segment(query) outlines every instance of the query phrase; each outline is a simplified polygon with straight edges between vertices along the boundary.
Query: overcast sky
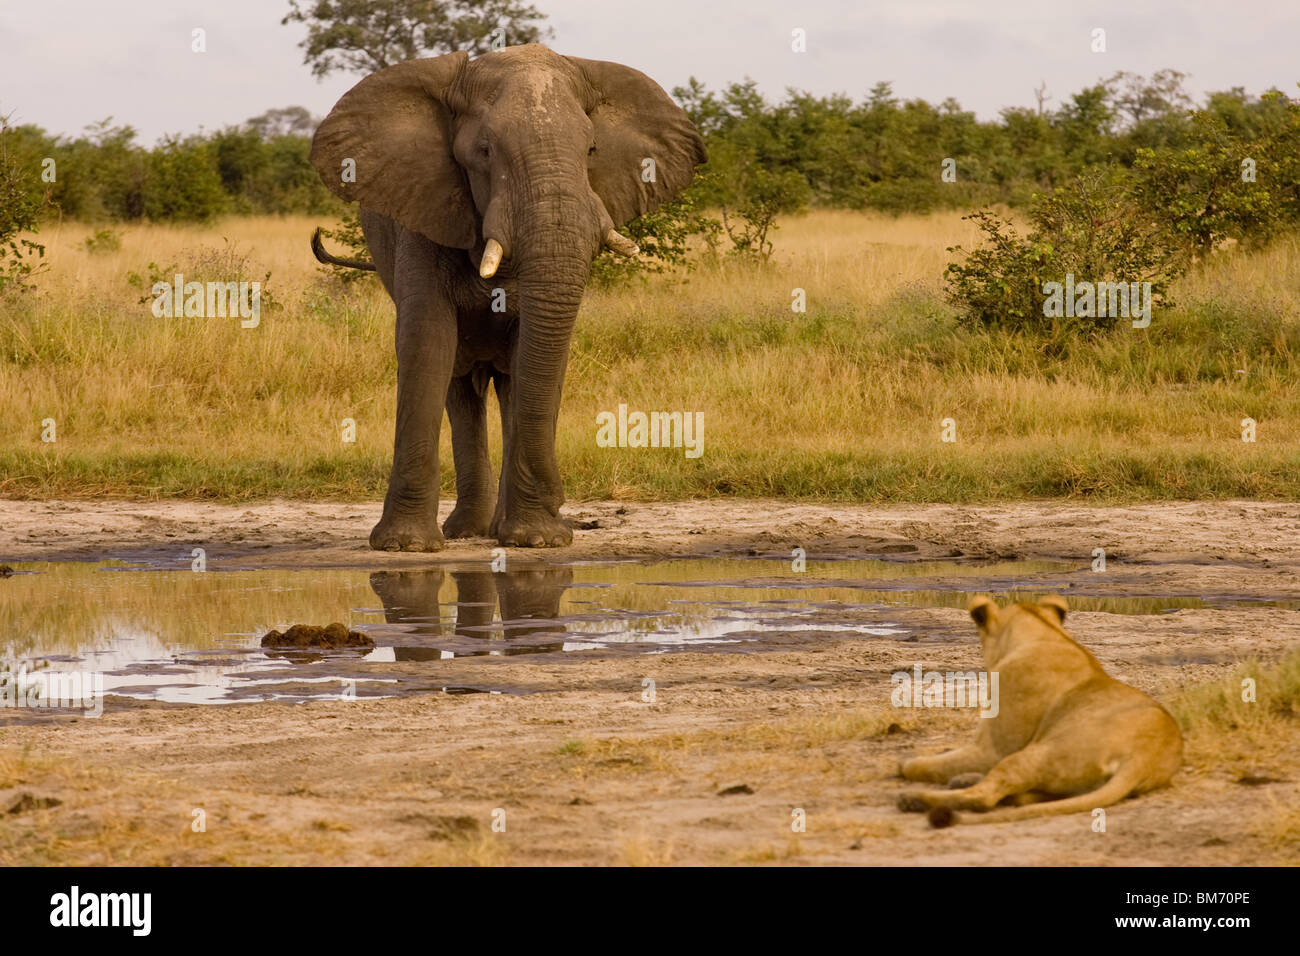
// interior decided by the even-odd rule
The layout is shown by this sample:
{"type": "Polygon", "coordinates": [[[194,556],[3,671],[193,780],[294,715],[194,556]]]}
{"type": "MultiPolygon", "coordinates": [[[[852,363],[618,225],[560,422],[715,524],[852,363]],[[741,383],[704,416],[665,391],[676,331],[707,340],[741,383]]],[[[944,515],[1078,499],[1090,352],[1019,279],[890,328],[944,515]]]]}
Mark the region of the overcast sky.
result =
{"type": "MultiPolygon", "coordinates": [[[[820,94],[845,92],[859,99],[877,80],[891,80],[897,95],[939,102],[949,95],[987,119],[1007,105],[1033,105],[1033,88],[1043,79],[1054,106],[1070,93],[1120,69],[1147,74],[1167,66],[1189,74],[1193,94],[1241,85],[1254,94],[1275,86],[1295,96],[1300,78],[1300,0],[975,0],[549,0],[532,0],[549,18],[558,52],[627,63],[649,74],[669,90],[694,74],[712,88],[750,76],[773,98],[790,86],[820,94]],[[807,53],[791,52],[791,30],[806,30],[807,53]],[[1092,29],[1106,30],[1106,53],[1090,51],[1092,29]]],[[[167,132],[191,132],[239,123],[272,107],[302,105],[321,116],[358,77],[337,74],[320,83],[312,77],[297,47],[305,28],[279,25],[288,0],[0,0],[0,113],[66,135],[108,116],[137,128],[146,144],[167,132]],[[198,26],[207,31],[207,53],[191,53],[191,31],[198,26]]]]}

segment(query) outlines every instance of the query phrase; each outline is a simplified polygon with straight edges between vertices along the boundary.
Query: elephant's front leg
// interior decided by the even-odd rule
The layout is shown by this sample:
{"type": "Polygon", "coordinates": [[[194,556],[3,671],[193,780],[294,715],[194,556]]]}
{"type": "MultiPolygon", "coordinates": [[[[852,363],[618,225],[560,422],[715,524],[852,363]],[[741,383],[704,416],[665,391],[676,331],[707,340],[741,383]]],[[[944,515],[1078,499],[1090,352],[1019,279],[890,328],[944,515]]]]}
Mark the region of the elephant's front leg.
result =
{"type": "Polygon", "coordinates": [[[457,492],[457,504],[443,525],[444,535],[448,538],[480,537],[488,534],[494,508],[493,485],[488,448],[485,396],[490,374],[486,369],[478,368],[452,379],[447,394],[447,412],[451,427],[457,492]]]}
{"type": "Polygon", "coordinates": [[[510,388],[509,428],[505,443],[499,505],[500,517],[495,523],[498,542],[507,545],[530,547],[566,546],[573,540],[570,526],[558,516],[565,496],[555,454],[555,434],[572,324],[571,319],[548,325],[521,323],[513,361],[510,388]]]}
{"type": "Polygon", "coordinates": [[[394,457],[382,518],[370,534],[370,544],[375,550],[402,551],[435,551],[443,547],[443,536],[437,524],[440,474],[438,450],[441,421],[455,357],[457,324],[454,310],[444,298],[433,293],[404,296],[397,304],[396,346],[398,366],[398,386],[394,457]]]}
{"type": "Polygon", "coordinates": [[[488,532],[490,537],[499,537],[500,527],[505,515],[506,487],[509,481],[510,456],[513,445],[512,433],[513,421],[511,393],[511,376],[507,373],[497,372],[494,376],[494,386],[499,408],[501,422],[503,451],[501,481],[499,486],[496,504],[488,532]]]}

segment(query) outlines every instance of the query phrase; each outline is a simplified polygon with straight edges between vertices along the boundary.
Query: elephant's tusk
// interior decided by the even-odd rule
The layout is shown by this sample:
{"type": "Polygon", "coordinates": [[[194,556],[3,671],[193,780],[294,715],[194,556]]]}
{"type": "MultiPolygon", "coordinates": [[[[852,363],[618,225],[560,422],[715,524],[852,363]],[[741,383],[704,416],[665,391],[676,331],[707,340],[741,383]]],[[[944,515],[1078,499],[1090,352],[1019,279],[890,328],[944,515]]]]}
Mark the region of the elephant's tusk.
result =
{"type": "Polygon", "coordinates": [[[614,229],[610,229],[604,240],[606,246],[620,256],[630,257],[638,254],[640,250],[636,243],[630,239],[621,235],[614,229]]]}
{"type": "Polygon", "coordinates": [[[486,243],[480,266],[480,276],[484,278],[491,278],[497,272],[503,253],[503,248],[496,239],[488,239],[486,243]]]}

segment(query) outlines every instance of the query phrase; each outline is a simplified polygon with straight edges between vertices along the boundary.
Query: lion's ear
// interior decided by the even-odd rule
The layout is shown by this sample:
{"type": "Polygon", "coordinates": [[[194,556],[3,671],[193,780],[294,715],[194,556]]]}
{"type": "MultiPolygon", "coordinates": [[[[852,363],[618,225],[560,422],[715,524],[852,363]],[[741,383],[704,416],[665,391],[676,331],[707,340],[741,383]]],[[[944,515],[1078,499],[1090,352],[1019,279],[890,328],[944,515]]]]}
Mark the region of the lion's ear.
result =
{"type": "Polygon", "coordinates": [[[1042,598],[1037,602],[1039,607],[1049,611],[1054,614],[1059,623],[1063,623],[1065,619],[1067,610],[1067,604],[1064,598],[1057,595],[1049,595],[1042,598]]]}
{"type": "Polygon", "coordinates": [[[968,611],[979,629],[988,629],[991,621],[995,618],[998,609],[996,603],[987,595],[981,594],[972,597],[968,604],[968,611]]]}

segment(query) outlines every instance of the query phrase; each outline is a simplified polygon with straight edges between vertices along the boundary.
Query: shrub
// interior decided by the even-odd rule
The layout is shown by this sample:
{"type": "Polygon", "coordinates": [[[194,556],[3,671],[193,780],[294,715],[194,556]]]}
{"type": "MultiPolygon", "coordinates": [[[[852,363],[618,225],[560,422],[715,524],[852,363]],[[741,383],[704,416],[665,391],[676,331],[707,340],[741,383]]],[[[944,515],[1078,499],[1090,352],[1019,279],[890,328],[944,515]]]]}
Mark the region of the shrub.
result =
{"type": "Polygon", "coordinates": [[[13,134],[5,119],[0,117],[0,292],[26,291],[32,288],[28,281],[41,267],[42,263],[33,263],[32,258],[41,259],[44,255],[44,246],[33,240],[21,237],[20,233],[38,231],[40,213],[45,202],[42,194],[32,185],[33,176],[16,160],[9,156],[8,142],[13,134]]]}
{"type": "Polygon", "coordinates": [[[609,250],[602,251],[594,261],[591,276],[594,283],[604,287],[620,284],[634,277],[661,273],[674,268],[690,268],[688,254],[691,237],[709,234],[720,227],[697,208],[694,190],[689,189],[675,200],[664,204],[659,209],[631,221],[621,231],[636,242],[641,252],[637,257],[622,257],[609,250]]]}
{"type": "Polygon", "coordinates": [[[1190,145],[1137,149],[1134,166],[1136,195],[1149,212],[1166,220],[1171,230],[1202,256],[1226,239],[1235,239],[1249,245],[1262,245],[1300,217],[1300,194],[1297,190],[1297,148],[1300,144],[1300,103],[1274,93],[1266,94],[1264,119],[1269,125],[1257,134],[1232,128],[1221,114],[1200,110],[1190,116],[1190,145]]]}
{"type": "Polygon", "coordinates": [[[241,251],[236,243],[226,238],[223,248],[203,246],[185,251],[184,265],[170,264],[163,267],[151,261],[143,273],[132,271],[127,274],[126,280],[129,285],[143,293],[138,301],[143,304],[153,302],[155,298],[152,289],[156,283],[172,284],[177,273],[183,275],[185,282],[209,282],[232,283],[260,281],[260,308],[262,312],[271,312],[282,307],[269,287],[272,273],[267,269],[260,280],[253,279],[259,269],[248,253],[241,251]]]}
{"type": "Polygon", "coordinates": [[[102,228],[97,230],[89,237],[84,240],[84,247],[91,255],[107,254],[119,251],[121,247],[121,234],[109,228],[102,228]]]}
{"type": "MultiPolygon", "coordinates": [[[[1028,211],[1030,231],[1021,237],[1010,222],[985,208],[966,217],[976,222],[988,245],[970,252],[963,261],[951,263],[945,271],[948,296],[968,325],[1096,333],[1119,324],[1116,316],[1047,317],[1045,282],[1066,282],[1069,275],[1077,282],[1151,282],[1152,303],[1167,304],[1167,286],[1187,268],[1186,248],[1169,224],[1156,221],[1134,194],[1131,178],[1122,167],[1093,168],[1049,194],[1035,194],[1028,211]]],[[[963,251],[959,245],[948,250],[955,253],[963,251]]]]}
{"type": "Polygon", "coordinates": [[[227,199],[216,164],[206,143],[196,137],[184,139],[167,138],[149,154],[147,179],[144,200],[145,214],[153,220],[190,221],[207,222],[226,209],[227,199]]]}

